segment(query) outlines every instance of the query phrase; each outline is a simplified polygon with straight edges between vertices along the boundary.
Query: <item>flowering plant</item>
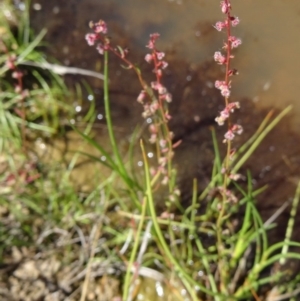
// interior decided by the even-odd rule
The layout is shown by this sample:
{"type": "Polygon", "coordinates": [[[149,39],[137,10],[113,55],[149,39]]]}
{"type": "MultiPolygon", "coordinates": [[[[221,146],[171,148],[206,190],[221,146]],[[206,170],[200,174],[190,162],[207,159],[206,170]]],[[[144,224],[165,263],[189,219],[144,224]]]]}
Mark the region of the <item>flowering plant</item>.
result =
{"type": "Polygon", "coordinates": [[[168,201],[175,202],[180,194],[180,192],[175,183],[175,170],[172,166],[172,159],[174,155],[173,149],[178,146],[180,142],[173,144],[172,140],[174,136],[173,132],[168,128],[168,123],[171,118],[168,108],[168,103],[172,102],[172,96],[163,83],[163,71],[167,68],[168,64],[164,59],[165,53],[158,50],[156,43],[160,35],[156,33],[151,34],[148,42],[146,46],[151,52],[145,55],[145,61],[150,64],[153,64],[153,72],[155,75],[155,80],[148,84],[143,78],[140,71],[128,58],[128,50],[118,46],[113,47],[107,35],[108,30],[105,21],[101,20],[96,23],[91,22],[90,26],[94,33],[89,33],[85,36],[87,43],[91,46],[96,45],[96,48],[101,55],[111,52],[121,59],[125,63],[127,68],[134,70],[140,82],[142,89],[137,98],[137,100],[143,107],[142,115],[147,121],[150,134],[149,142],[156,146],[157,167],[151,167],[151,174],[153,177],[152,185],[160,186],[160,184],[168,186],[168,201]]]}

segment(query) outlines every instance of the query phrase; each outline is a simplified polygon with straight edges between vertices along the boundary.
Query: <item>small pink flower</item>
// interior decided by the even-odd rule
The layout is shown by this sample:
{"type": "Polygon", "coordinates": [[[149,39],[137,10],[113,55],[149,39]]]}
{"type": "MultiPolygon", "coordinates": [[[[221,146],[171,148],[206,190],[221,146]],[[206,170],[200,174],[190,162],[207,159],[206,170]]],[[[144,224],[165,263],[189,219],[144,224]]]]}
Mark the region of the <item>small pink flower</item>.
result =
{"type": "Polygon", "coordinates": [[[146,93],[143,89],[138,96],[137,98],[137,102],[142,103],[143,103],[144,100],[146,96],[146,93]]]}
{"type": "Polygon", "coordinates": [[[222,55],[222,53],[218,51],[217,52],[216,51],[214,55],[214,59],[218,64],[222,64],[226,63],[226,59],[224,55],[222,55]]]}
{"type": "Polygon", "coordinates": [[[230,4],[227,4],[226,1],[221,1],[220,4],[222,12],[222,13],[227,14],[229,10],[230,6],[230,4]]]}
{"type": "Polygon", "coordinates": [[[233,111],[237,108],[238,110],[240,107],[240,103],[238,102],[231,102],[233,103],[229,103],[227,107],[227,109],[231,112],[235,112],[233,111]]]}
{"type": "Polygon", "coordinates": [[[151,82],[151,85],[152,89],[157,90],[158,90],[158,88],[160,84],[157,82],[151,82]]]}
{"type": "Polygon", "coordinates": [[[224,143],[228,141],[233,140],[233,139],[235,136],[235,134],[241,135],[243,131],[243,129],[241,125],[235,124],[226,132],[225,136],[224,134],[225,139],[223,141],[224,143]]]}
{"type": "Polygon", "coordinates": [[[158,52],[157,50],[156,55],[158,60],[162,60],[164,58],[165,54],[164,52],[158,52]]]}
{"type": "Polygon", "coordinates": [[[160,95],[164,94],[168,91],[167,90],[161,83],[157,82],[151,82],[151,85],[152,89],[157,90],[160,95]]]}
{"type": "Polygon", "coordinates": [[[242,41],[241,43],[241,39],[237,39],[231,43],[232,48],[237,48],[240,44],[241,46],[242,41]]]}
{"type": "Polygon", "coordinates": [[[221,116],[219,116],[215,118],[215,120],[219,126],[225,125],[224,124],[224,123],[226,119],[225,119],[221,116]]]}
{"type": "Polygon", "coordinates": [[[103,55],[104,54],[105,46],[104,48],[103,44],[99,43],[96,48],[96,49],[99,53],[99,54],[103,55]]]}
{"type": "Polygon", "coordinates": [[[145,59],[147,63],[150,63],[151,62],[153,58],[151,54],[146,54],[145,59]]]}
{"type": "Polygon", "coordinates": [[[167,185],[169,181],[169,177],[168,176],[164,176],[164,177],[161,183],[163,185],[167,185]]]}
{"type": "Polygon", "coordinates": [[[164,97],[165,97],[165,99],[168,103],[172,102],[172,95],[170,93],[166,93],[164,97]]]}
{"type": "Polygon", "coordinates": [[[101,20],[93,25],[93,29],[95,33],[101,33],[106,34],[107,32],[107,25],[105,21],[101,20]]]}
{"type": "Polygon", "coordinates": [[[150,49],[154,49],[155,47],[155,43],[157,39],[160,35],[157,33],[152,33],[154,34],[150,34],[150,39],[147,45],[145,46],[150,49]]]}
{"type": "MultiPolygon", "coordinates": [[[[240,106],[239,102],[231,102],[233,103],[229,103],[223,111],[221,111],[219,116],[215,118],[215,120],[220,126],[224,125],[224,123],[229,117],[230,113],[233,113],[236,108],[240,108],[240,106]]],[[[230,129],[234,132],[235,129],[230,129]]]]}
{"type": "Polygon", "coordinates": [[[166,92],[167,94],[167,89],[162,85],[161,84],[158,88],[158,93],[161,95],[165,94],[166,92]]]}
{"type": "Polygon", "coordinates": [[[241,125],[235,124],[234,124],[231,129],[233,132],[239,135],[241,135],[243,131],[243,127],[241,125]]]}
{"type": "Polygon", "coordinates": [[[236,48],[240,45],[241,45],[242,42],[241,39],[238,38],[234,36],[230,36],[229,39],[229,40],[231,43],[231,48],[236,48]]]}
{"type": "Polygon", "coordinates": [[[220,115],[223,119],[227,119],[229,116],[229,114],[230,116],[229,111],[227,107],[222,111],[221,110],[220,115]]]}
{"type": "Polygon", "coordinates": [[[22,90],[20,86],[18,85],[16,85],[15,88],[15,93],[20,94],[22,90]]]}
{"type": "Polygon", "coordinates": [[[20,71],[14,71],[12,74],[12,78],[19,79],[23,77],[23,73],[20,71]]]}
{"type": "Polygon", "coordinates": [[[216,30],[221,31],[223,30],[221,29],[224,29],[227,25],[227,23],[219,21],[219,22],[216,23],[214,27],[215,27],[216,30]]]}
{"type": "Polygon", "coordinates": [[[225,144],[228,140],[229,141],[233,140],[235,136],[233,132],[231,131],[233,130],[230,130],[226,132],[224,136],[225,139],[223,141],[225,144]]]}
{"type": "Polygon", "coordinates": [[[223,85],[221,89],[221,95],[225,97],[229,97],[230,95],[230,91],[228,86],[227,85],[223,85]]]}
{"type": "Polygon", "coordinates": [[[161,64],[161,68],[163,69],[167,68],[168,64],[166,61],[162,61],[160,62],[161,64]]]}
{"type": "Polygon", "coordinates": [[[151,113],[152,114],[153,114],[157,111],[159,107],[159,103],[156,101],[155,101],[150,105],[149,109],[151,113]]]}
{"type": "Polygon", "coordinates": [[[159,144],[161,148],[165,148],[167,144],[167,141],[165,139],[161,139],[159,142],[159,144]]]}
{"type": "Polygon", "coordinates": [[[171,120],[172,118],[172,117],[169,113],[165,113],[165,116],[166,120],[171,120]]]}
{"type": "Polygon", "coordinates": [[[226,85],[225,81],[221,81],[217,80],[215,82],[215,86],[217,89],[221,89],[221,86],[226,85]]]}
{"type": "Polygon", "coordinates": [[[231,22],[232,26],[235,26],[233,27],[237,26],[240,22],[239,18],[237,17],[231,17],[231,22]]]}
{"type": "Polygon", "coordinates": [[[155,124],[151,124],[149,127],[150,134],[151,132],[153,134],[158,132],[158,130],[155,124]]]}
{"type": "Polygon", "coordinates": [[[154,49],[155,45],[155,43],[151,40],[149,40],[148,44],[145,46],[150,49],[154,49]]]}
{"type": "Polygon", "coordinates": [[[86,34],[85,38],[89,46],[93,46],[94,45],[96,40],[97,40],[97,34],[93,33],[88,33],[90,34],[86,34]]]}
{"type": "Polygon", "coordinates": [[[220,126],[224,125],[224,122],[228,119],[230,114],[229,115],[229,111],[226,107],[224,110],[220,112],[220,116],[216,117],[215,120],[218,124],[220,126]]]}
{"type": "Polygon", "coordinates": [[[14,55],[10,56],[7,58],[6,64],[6,67],[10,69],[11,70],[13,70],[17,67],[15,66],[16,56],[14,55]]]}

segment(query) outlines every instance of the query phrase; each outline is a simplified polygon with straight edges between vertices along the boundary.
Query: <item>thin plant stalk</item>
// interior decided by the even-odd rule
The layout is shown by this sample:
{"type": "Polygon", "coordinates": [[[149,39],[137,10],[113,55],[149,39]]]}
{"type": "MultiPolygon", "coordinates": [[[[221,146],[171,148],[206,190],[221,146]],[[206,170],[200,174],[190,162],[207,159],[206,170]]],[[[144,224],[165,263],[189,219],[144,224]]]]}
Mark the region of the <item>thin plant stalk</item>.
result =
{"type": "Polygon", "coordinates": [[[295,217],[296,215],[299,202],[300,190],[300,181],[299,181],[295,195],[295,196],[292,203],[292,207],[289,220],[288,223],[286,233],[283,247],[281,253],[284,256],[280,259],[279,263],[282,265],[285,264],[286,260],[285,255],[287,254],[289,246],[288,243],[290,242],[293,229],[295,221],[295,217]]]}
{"type": "MultiPolygon", "coordinates": [[[[140,239],[142,230],[145,220],[147,205],[147,197],[144,197],[143,200],[142,204],[141,217],[139,222],[137,231],[135,235],[136,235],[132,251],[131,252],[129,261],[127,267],[124,283],[123,296],[123,300],[131,301],[131,300],[129,293],[130,286],[133,285],[134,277],[131,277],[132,268],[134,263],[134,261],[137,255],[138,247],[140,243],[140,239]]],[[[132,274],[135,275],[135,272],[132,274]]]]}

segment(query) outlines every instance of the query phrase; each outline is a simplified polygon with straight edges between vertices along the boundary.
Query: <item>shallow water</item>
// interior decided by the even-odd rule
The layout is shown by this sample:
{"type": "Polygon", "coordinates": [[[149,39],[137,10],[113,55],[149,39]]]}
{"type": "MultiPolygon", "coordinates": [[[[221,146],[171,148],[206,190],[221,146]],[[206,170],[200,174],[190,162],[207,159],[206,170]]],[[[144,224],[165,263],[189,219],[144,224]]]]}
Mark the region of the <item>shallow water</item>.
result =
{"type": "MultiPolygon", "coordinates": [[[[300,102],[298,98],[300,61],[298,57],[300,50],[300,42],[298,30],[300,26],[300,2],[296,0],[285,1],[281,0],[264,1],[256,0],[244,0],[242,1],[232,1],[233,11],[241,20],[240,25],[233,32],[243,40],[242,46],[235,52],[236,56],[234,66],[238,69],[240,74],[233,82],[233,97],[248,97],[261,107],[272,106],[282,108],[290,104],[294,105],[293,118],[293,126],[295,130],[300,130],[300,102]]],[[[73,25],[77,29],[86,27],[89,20],[107,19],[109,23],[116,22],[125,33],[132,38],[134,45],[144,46],[150,32],[160,32],[162,37],[160,43],[162,49],[175,49],[177,56],[190,62],[201,63],[213,55],[214,51],[221,49],[223,34],[213,29],[212,25],[223,17],[219,8],[219,1],[203,0],[154,0],[150,1],[146,0],[69,0],[67,4],[63,4],[59,1],[44,1],[33,1],[33,8],[37,2],[41,6],[36,6],[43,15],[45,10],[50,13],[49,18],[41,20],[43,26],[53,23],[52,18],[61,24],[61,31],[73,25]],[[65,21],[60,19],[61,13],[66,9],[70,12],[65,21]]]]}
{"type": "MultiPolygon", "coordinates": [[[[195,176],[199,179],[199,189],[208,183],[213,155],[209,126],[214,124],[214,118],[224,102],[212,83],[221,76],[219,66],[211,62],[214,51],[221,49],[224,35],[216,31],[212,25],[223,17],[219,8],[219,1],[200,0],[196,1],[137,0],[69,0],[63,3],[59,0],[35,0],[32,4],[32,23],[36,30],[48,29],[47,40],[50,45],[47,52],[67,65],[87,68],[101,72],[101,58],[92,47],[87,46],[83,36],[89,31],[88,22],[102,18],[107,20],[113,41],[129,48],[131,57],[148,74],[152,75],[143,58],[146,52],[145,45],[151,32],[161,32],[160,49],[169,52],[166,59],[170,61],[169,72],[166,77],[166,85],[175,98],[170,108],[173,117],[171,125],[178,139],[183,138],[183,142],[176,152],[176,156],[179,167],[179,178],[186,190],[191,192],[191,178],[195,176]]],[[[234,65],[241,74],[233,80],[233,100],[242,101],[242,108],[237,115],[248,136],[253,133],[265,114],[254,107],[284,107],[291,102],[295,107],[293,113],[280,124],[275,133],[270,135],[262,145],[256,155],[244,168],[251,168],[253,176],[261,182],[290,181],[286,175],[297,176],[297,171],[300,167],[300,138],[296,135],[299,129],[300,106],[296,96],[296,91],[299,79],[296,73],[300,63],[295,58],[300,45],[300,41],[294,38],[299,24],[300,2],[291,0],[287,6],[282,0],[273,0],[271,4],[255,0],[232,1],[233,12],[240,17],[241,23],[235,30],[237,36],[242,38],[243,44],[235,53],[234,65]],[[293,121],[293,128],[295,133],[291,133],[290,121],[293,121]],[[277,166],[275,173],[272,166],[277,166]]],[[[134,101],[140,90],[139,84],[129,75],[128,70],[122,70],[118,61],[112,60],[110,68],[112,112],[115,126],[121,128],[123,137],[131,133],[136,123],[141,122],[141,106],[134,101]]],[[[98,105],[99,115],[103,116],[102,93],[102,82],[97,79],[89,81],[95,92],[98,105]]],[[[281,196],[275,192],[277,196],[273,203],[280,203],[288,190],[283,189],[281,196]]],[[[76,77],[73,83],[81,79],[76,77]]]]}

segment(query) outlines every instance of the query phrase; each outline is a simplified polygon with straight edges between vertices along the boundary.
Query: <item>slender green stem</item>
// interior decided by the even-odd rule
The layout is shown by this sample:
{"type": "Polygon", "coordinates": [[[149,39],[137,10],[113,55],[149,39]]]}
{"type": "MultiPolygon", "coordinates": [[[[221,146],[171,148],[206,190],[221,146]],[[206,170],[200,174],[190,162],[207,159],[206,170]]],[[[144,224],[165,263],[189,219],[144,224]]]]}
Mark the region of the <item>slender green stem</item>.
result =
{"type": "Polygon", "coordinates": [[[141,216],[136,234],[135,241],[130,256],[130,260],[129,260],[126,272],[125,279],[124,283],[123,296],[122,300],[128,300],[130,284],[132,284],[132,280],[131,273],[133,264],[136,257],[137,252],[140,240],[141,234],[145,219],[147,204],[147,199],[145,196],[143,200],[141,216]]]}
{"type": "Polygon", "coordinates": [[[114,155],[115,155],[118,167],[120,170],[121,174],[125,175],[127,174],[117,145],[113,129],[113,127],[110,108],[109,93],[109,89],[108,70],[108,53],[106,50],[104,53],[104,97],[105,115],[108,131],[110,141],[114,155]]]}
{"type": "Polygon", "coordinates": [[[108,131],[109,137],[113,152],[117,162],[118,170],[121,176],[127,185],[130,191],[130,193],[134,201],[136,206],[139,208],[141,207],[139,203],[138,198],[135,193],[133,189],[134,182],[130,179],[126,170],[122,159],[117,145],[116,140],[113,129],[113,125],[111,115],[109,96],[109,91],[108,68],[108,51],[104,51],[104,97],[105,115],[108,131]]]}
{"type": "Polygon", "coordinates": [[[300,188],[300,183],[299,181],[297,188],[295,196],[293,200],[292,207],[288,224],[286,232],[286,234],[283,247],[281,253],[283,256],[280,260],[280,264],[282,265],[286,262],[286,258],[284,256],[288,251],[289,246],[288,242],[289,244],[291,237],[293,229],[298,206],[299,202],[300,188]]]}

